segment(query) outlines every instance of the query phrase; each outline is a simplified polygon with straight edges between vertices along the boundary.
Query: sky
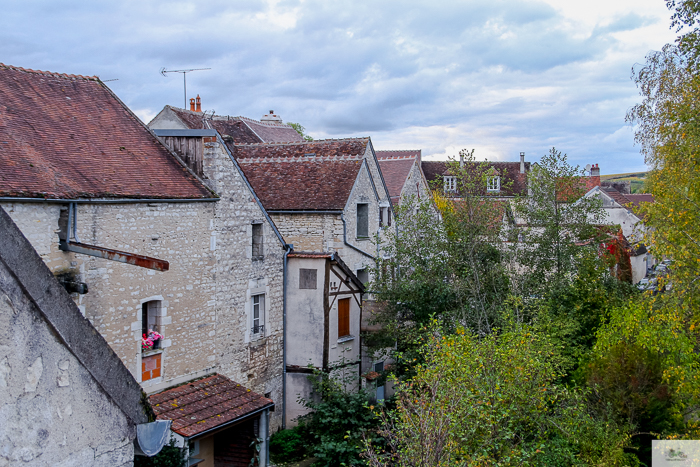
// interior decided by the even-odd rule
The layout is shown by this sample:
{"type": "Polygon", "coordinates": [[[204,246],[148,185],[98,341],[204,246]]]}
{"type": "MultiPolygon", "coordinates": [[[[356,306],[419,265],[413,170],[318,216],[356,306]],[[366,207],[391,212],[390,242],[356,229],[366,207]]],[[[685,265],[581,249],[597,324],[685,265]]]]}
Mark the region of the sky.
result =
{"type": "Polygon", "coordinates": [[[184,106],[182,73],[160,74],[160,69],[212,68],[187,74],[187,97],[201,96],[203,109],[222,115],[241,115],[257,119],[272,109],[286,121],[300,123],[314,139],[371,136],[375,149],[421,149],[425,160],[440,160],[458,156],[459,149],[474,149],[477,159],[517,161],[523,151],[528,161],[536,161],[552,147],[567,154],[570,162],[582,165],[599,163],[602,175],[645,170],[644,160],[634,142],[634,128],[624,120],[627,111],[641,99],[631,77],[632,67],[644,63],[646,54],[676,39],[664,0],[532,0],[450,1],[422,0],[380,1],[279,0],[119,1],[4,0],[0,22],[0,63],[27,68],[100,77],[147,124],[165,105],[184,106]]]}

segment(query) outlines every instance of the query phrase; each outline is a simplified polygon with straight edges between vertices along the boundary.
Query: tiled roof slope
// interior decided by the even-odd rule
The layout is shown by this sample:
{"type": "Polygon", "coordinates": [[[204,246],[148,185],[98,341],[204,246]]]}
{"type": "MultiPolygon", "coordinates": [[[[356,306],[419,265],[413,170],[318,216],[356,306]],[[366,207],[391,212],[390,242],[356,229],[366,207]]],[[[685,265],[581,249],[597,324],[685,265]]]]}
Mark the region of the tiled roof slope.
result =
{"type": "Polygon", "coordinates": [[[344,209],[361,166],[369,139],[346,139],[344,140],[324,140],[301,143],[278,144],[229,145],[233,154],[266,210],[340,210],[344,209]]]}
{"type": "Polygon", "coordinates": [[[175,113],[180,120],[191,129],[202,129],[206,128],[204,121],[205,114],[201,112],[196,112],[184,109],[174,107],[170,106],[166,106],[175,113]]]}
{"type": "Polygon", "coordinates": [[[216,118],[208,122],[211,126],[211,127],[219,132],[225,140],[231,139],[235,144],[251,144],[264,142],[239,118],[233,117],[225,119],[221,118],[216,118]]]}
{"type": "MultiPolygon", "coordinates": [[[[527,195],[527,174],[530,170],[530,162],[525,162],[525,174],[520,174],[520,162],[488,162],[488,166],[497,170],[501,177],[501,184],[502,188],[499,194],[503,196],[527,195]]],[[[441,186],[443,176],[450,175],[449,166],[447,161],[423,161],[421,165],[427,181],[432,185],[436,179],[441,186]]],[[[483,162],[466,162],[467,167],[472,166],[476,167],[483,162]]]]}
{"type": "Polygon", "coordinates": [[[221,375],[215,374],[209,377],[149,396],[149,400],[158,420],[172,420],[171,430],[182,436],[191,437],[248,415],[260,409],[273,405],[273,401],[264,397],[221,375]]]}
{"type": "Polygon", "coordinates": [[[288,125],[282,124],[263,122],[258,121],[244,117],[239,117],[263,142],[268,143],[299,142],[304,141],[302,137],[295,129],[288,125]]]}
{"type": "Polygon", "coordinates": [[[219,116],[209,116],[204,113],[168,106],[189,129],[199,129],[206,128],[205,121],[222,134],[231,136],[235,144],[248,143],[272,143],[301,142],[304,138],[293,128],[286,124],[267,122],[262,122],[245,117],[219,116]]]}
{"type": "Polygon", "coordinates": [[[29,70],[0,64],[0,196],[56,198],[211,198],[211,192],[175,158],[98,78],[69,75],[29,70]]]}
{"type": "Polygon", "coordinates": [[[409,151],[376,151],[377,156],[381,171],[390,194],[392,203],[395,204],[399,201],[402,189],[418,157],[419,161],[420,149],[416,155],[414,151],[410,151],[411,155],[402,155],[396,153],[409,153],[409,151]]]}
{"type": "Polygon", "coordinates": [[[644,202],[653,203],[654,199],[653,195],[649,194],[626,194],[628,195],[624,195],[635,205],[633,206],[639,206],[639,204],[644,202]]]}

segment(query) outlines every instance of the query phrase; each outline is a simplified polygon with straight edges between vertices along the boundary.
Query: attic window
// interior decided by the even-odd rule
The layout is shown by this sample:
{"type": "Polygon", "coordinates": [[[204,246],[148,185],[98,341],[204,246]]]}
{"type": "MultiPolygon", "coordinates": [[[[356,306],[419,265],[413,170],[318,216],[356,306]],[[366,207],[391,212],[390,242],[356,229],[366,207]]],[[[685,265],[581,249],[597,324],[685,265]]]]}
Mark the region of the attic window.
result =
{"type": "Polygon", "coordinates": [[[456,177],[452,176],[444,176],[444,191],[447,192],[455,192],[457,183],[456,182],[456,177]]]}
{"type": "Polygon", "coordinates": [[[492,192],[496,192],[500,191],[500,177],[498,176],[492,176],[494,177],[489,177],[487,181],[487,191],[492,192]]]}

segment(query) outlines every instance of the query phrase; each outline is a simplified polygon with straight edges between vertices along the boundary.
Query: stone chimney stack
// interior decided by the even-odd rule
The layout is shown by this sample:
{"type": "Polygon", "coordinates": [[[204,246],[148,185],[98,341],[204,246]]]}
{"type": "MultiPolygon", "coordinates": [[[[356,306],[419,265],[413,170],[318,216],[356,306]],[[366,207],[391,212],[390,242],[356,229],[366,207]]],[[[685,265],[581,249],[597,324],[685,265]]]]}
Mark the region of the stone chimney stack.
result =
{"type": "Polygon", "coordinates": [[[197,95],[196,100],[196,107],[195,112],[202,112],[201,105],[201,100],[199,95],[197,95]]]}
{"type": "Polygon", "coordinates": [[[195,100],[194,98],[190,98],[190,111],[195,111],[195,100]]]}
{"type": "Polygon", "coordinates": [[[520,173],[523,174],[525,173],[525,154],[524,152],[520,152],[520,173]]]}
{"type": "Polygon", "coordinates": [[[278,123],[281,124],[283,123],[282,119],[278,115],[274,114],[274,110],[270,110],[269,114],[264,115],[261,119],[262,122],[278,123]]]}

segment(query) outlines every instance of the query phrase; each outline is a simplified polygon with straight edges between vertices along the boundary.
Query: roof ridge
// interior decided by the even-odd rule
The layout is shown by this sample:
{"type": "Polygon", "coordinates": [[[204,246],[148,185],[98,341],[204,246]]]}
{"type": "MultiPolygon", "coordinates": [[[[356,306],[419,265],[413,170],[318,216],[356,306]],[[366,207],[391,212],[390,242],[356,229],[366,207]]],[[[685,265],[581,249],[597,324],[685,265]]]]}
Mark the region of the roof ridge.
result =
{"type": "Polygon", "coordinates": [[[312,145],[316,143],[332,142],[343,141],[369,141],[369,137],[354,137],[350,138],[326,139],[321,139],[310,141],[301,141],[279,142],[272,142],[250,143],[234,143],[234,146],[263,146],[286,145],[298,145],[305,144],[312,145]]]}
{"type": "Polygon", "coordinates": [[[62,73],[47,71],[40,70],[36,70],[5,64],[0,61],[0,68],[2,68],[14,71],[19,71],[29,73],[40,74],[45,76],[52,77],[68,79],[82,79],[92,81],[100,81],[100,78],[97,76],[90,76],[78,75],[62,73]]]}
{"type": "Polygon", "coordinates": [[[253,122],[259,125],[272,127],[275,128],[290,128],[294,129],[287,123],[280,123],[264,122],[247,117],[243,116],[240,116],[236,118],[238,118],[252,122],[253,122]]]}

